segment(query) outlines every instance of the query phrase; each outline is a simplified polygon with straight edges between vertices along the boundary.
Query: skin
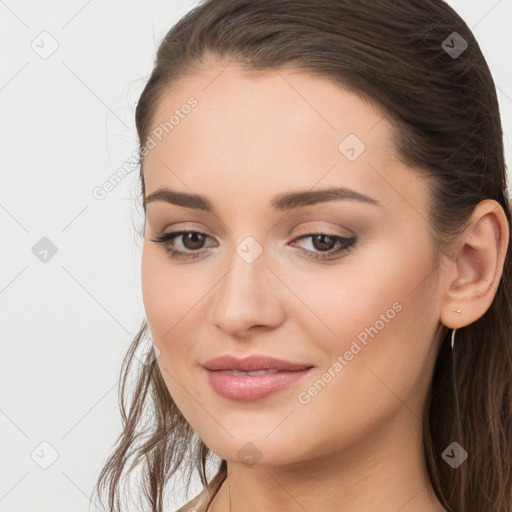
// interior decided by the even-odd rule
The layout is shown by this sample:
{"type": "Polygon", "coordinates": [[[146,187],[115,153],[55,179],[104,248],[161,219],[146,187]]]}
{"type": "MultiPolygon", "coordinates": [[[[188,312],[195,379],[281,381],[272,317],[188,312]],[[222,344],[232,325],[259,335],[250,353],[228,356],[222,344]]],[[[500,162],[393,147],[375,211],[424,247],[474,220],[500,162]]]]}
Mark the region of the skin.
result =
{"type": "Polygon", "coordinates": [[[419,172],[400,163],[391,143],[391,126],[381,112],[341,86],[291,68],[249,73],[237,64],[210,60],[165,91],[153,117],[152,130],[194,95],[199,104],[147,154],[143,164],[147,197],[161,187],[207,196],[216,209],[216,215],[160,201],[148,202],[142,259],[142,289],[147,318],[159,356],[157,361],[171,396],[198,436],[220,457],[228,461],[228,476],[208,512],[229,511],[228,484],[232,511],[329,512],[392,512],[445,511],[432,490],[423,456],[421,416],[439,345],[436,334],[442,325],[457,329],[481,317],[492,302],[501,274],[509,235],[505,215],[498,203],[489,200],[478,204],[467,228],[436,265],[437,248],[428,225],[427,190],[419,172]],[[315,366],[311,376],[263,400],[245,403],[222,398],[209,386],[202,363],[226,352],[239,356],[263,354],[315,366]],[[283,212],[273,212],[269,201],[279,193],[346,186],[378,201],[380,206],[349,199],[319,203],[283,212]],[[343,355],[366,327],[372,326],[397,302],[402,307],[354,357],[307,404],[299,403],[298,394],[308,390],[343,355]],[[172,259],[162,245],[151,240],[154,235],[184,229],[207,234],[203,245],[174,237],[174,248],[203,255],[195,259],[172,259]],[[311,238],[297,238],[307,233],[358,237],[353,249],[322,262],[303,252],[320,253],[338,248],[332,239],[324,249],[311,238]],[[355,134],[367,147],[358,158],[350,162],[337,147],[350,134],[355,134]],[[263,252],[250,264],[235,251],[248,235],[256,239],[263,252]],[[244,464],[237,453],[250,440],[259,459],[255,465],[244,464]]]}

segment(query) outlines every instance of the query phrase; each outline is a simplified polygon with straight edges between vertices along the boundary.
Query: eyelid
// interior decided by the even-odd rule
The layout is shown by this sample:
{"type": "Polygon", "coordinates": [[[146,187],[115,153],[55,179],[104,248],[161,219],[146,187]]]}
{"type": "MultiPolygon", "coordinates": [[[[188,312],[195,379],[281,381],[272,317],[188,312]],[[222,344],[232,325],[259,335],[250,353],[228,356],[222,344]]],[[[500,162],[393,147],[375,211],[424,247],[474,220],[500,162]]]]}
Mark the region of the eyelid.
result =
{"type": "MultiPolygon", "coordinates": [[[[294,239],[305,235],[322,234],[334,237],[349,238],[357,237],[357,234],[352,230],[346,227],[337,225],[336,227],[343,230],[342,232],[338,232],[335,228],[325,227],[325,222],[322,226],[316,225],[300,226],[296,231],[292,230],[288,231],[288,236],[293,236],[294,239]]],[[[175,224],[165,225],[159,230],[154,230],[161,235],[165,235],[169,233],[184,232],[197,232],[211,239],[222,240],[222,237],[211,235],[206,227],[201,222],[199,228],[197,227],[197,223],[184,222],[175,224]]]]}
{"type": "Polygon", "coordinates": [[[168,224],[164,224],[161,229],[155,229],[154,231],[162,234],[179,231],[185,231],[189,232],[193,231],[201,233],[211,237],[213,235],[209,234],[209,230],[202,222],[178,222],[176,223],[168,224]]]}
{"type": "Polygon", "coordinates": [[[332,228],[328,228],[317,226],[310,226],[306,227],[300,227],[294,235],[295,239],[303,235],[322,234],[335,237],[352,238],[357,236],[355,232],[349,229],[344,227],[343,229],[346,233],[341,233],[337,232],[332,228]]]}

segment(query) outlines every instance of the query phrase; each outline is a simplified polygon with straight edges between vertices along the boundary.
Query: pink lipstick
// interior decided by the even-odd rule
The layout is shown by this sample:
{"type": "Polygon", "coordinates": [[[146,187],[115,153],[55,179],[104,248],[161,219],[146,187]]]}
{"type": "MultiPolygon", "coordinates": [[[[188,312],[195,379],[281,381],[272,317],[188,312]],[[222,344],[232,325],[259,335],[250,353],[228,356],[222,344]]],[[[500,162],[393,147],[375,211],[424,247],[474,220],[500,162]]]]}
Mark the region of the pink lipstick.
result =
{"type": "Polygon", "coordinates": [[[206,370],[209,382],[214,391],[225,398],[238,401],[253,401],[265,398],[292,385],[309,373],[313,366],[309,364],[296,363],[263,355],[255,355],[240,359],[230,355],[226,355],[209,360],[203,365],[206,370]]]}

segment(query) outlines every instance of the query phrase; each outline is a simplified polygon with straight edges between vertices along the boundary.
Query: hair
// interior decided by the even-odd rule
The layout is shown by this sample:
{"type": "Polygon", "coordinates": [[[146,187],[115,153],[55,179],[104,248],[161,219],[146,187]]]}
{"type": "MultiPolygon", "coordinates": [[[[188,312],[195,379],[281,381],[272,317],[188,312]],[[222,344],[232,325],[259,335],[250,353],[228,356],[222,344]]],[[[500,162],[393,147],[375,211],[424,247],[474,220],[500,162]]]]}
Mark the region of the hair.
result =
{"type": "MultiPolygon", "coordinates": [[[[285,65],[341,85],[378,108],[389,121],[392,128],[394,150],[402,162],[427,178],[429,203],[429,224],[440,252],[445,250],[463,232],[477,203],[492,198],[504,209],[510,233],[511,209],[508,196],[501,121],[495,85],[484,56],[468,25],[442,0],[204,0],[179,20],[163,38],[156,55],[153,69],[137,104],[135,118],[139,141],[140,175],[143,208],[146,213],[142,147],[148,138],[156,107],[171,85],[192,74],[210,58],[235,60],[249,71],[277,70],[285,65]],[[442,45],[450,36],[467,41],[467,49],[457,57],[449,54],[442,45]]],[[[512,508],[512,351],[511,260],[509,244],[499,285],[489,309],[475,322],[457,330],[457,343],[451,352],[449,328],[441,325],[438,333],[440,346],[426,400],[423,417],[423,445],[430,479],[439,501],[451,512],[510,512],[512,508]],[[455,440],[470,454],[463,464],[454,470],[442,458],[443,451],[455,440]]],[[[135,353],[149,332],[146,319],[127,352],[121,368],[120,403],[123,429],[94,487],[100,497],[106,492],[110,512],[121,511],[120,492],[122,477],[142,463],[142,493],[151,510],[161,512],[167,482],[180,469],[188,469],[187,493],[192,473],[196,470],[211,501],[226,477],[227,465],[223,458],[213,479],[207,481],[206,462],[211,450],[200,440],[172,400],[155,359],[149,364],[138,365],[135,388],[126,413],[126,384],[135,353]],[[144,423],[146,408],[151,412],[151,421],[144,423]],[[130,457],[134,459],[125,473],[130,457]]]]}

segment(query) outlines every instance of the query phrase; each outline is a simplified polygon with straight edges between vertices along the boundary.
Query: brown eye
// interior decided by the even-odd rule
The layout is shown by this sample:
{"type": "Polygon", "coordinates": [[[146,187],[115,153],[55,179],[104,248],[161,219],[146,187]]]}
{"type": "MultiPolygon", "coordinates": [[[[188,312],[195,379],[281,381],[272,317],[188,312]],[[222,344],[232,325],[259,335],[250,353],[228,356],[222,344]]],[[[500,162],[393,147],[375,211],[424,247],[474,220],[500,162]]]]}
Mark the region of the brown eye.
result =
{"type": "Polygon", "coordinates": [[[162,244],[164,248],[172,258],[181,259],[189,258],[190,259],[200,258],[205,252],[205,241],[210,237],[203,233],[195,231],[187,231],[183,230],[173,232],[157,234],[152,239],[153,242],[162,244]]]}
{"type": "Polygon", "coordinates": [[[181,235],[184,247],[188,249],[193,250],[201,249],[203,246],[206,238],[203,234],[196,232],[188,232],[181,235]]]}
{"type": "Polygon", "coordinates": [[[337,235],[332,235],[325,233],[312,233],[303,235],[296,239],[298,241],[309,240],[310,250],[302,248],[303,252],[309,256],[317,260],[322,260],[333,259],[351,250],[355,247],[357,240],[356,236],[349,237],[345,237],[337,235]]]}
{"type": "Polygon", "coordinates": [[[333,249],[336,241],[335,237],[323,234],[320,234],[312,236],[312,243],[315,249],[322,251],[327,251],[333,249]]]}

